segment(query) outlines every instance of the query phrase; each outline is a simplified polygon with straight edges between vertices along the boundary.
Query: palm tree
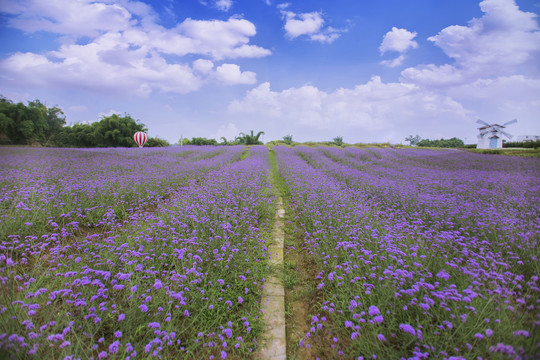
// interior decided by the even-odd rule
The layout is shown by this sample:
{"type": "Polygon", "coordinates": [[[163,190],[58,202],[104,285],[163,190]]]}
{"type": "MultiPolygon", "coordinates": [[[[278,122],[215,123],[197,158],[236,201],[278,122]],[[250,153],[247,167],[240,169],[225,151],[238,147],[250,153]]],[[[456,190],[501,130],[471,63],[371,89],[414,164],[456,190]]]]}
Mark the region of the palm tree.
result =
{"type": "Polygon", "coordinates": [[[240,133],[236,140],[238,140],[240,144],[249,145],[254,145],[263,144],[261,143],[263,142],[259,141],[259,137],[265,133],[261,131],[255,135],[252,129],[250,135],[243,134],[245,133],[240,133]]]}

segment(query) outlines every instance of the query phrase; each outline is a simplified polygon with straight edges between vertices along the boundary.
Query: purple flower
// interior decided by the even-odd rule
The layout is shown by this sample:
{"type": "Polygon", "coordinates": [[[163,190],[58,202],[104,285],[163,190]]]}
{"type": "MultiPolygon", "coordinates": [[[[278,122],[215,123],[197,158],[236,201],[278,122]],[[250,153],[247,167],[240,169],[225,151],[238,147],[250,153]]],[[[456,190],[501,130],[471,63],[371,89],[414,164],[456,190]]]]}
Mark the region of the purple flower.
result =
{"type": "Polygon", "coordinates": [[[493,334],[494,333],[493,330],[489,329],[488,330],[487,328],[485,332],[487,337],[491,337],[493,334]]]}
{"type": "Polygon", "coordinates": [[[380,313],[380,312],[377,306],[370,306],[368,312],[370,316],[372,316],[379,315],[380,313]]]}
{"type": "Polygon", "coordinates": [[[483,335],[479,333],[475,333],[474,336],[476,339],[481,340],[485,337],[483,335]]]}
{"type": "Polygon", "coordinates": [[[353,322],[351,321],[345,321],[345,327],[348,328],[353,326],[353,322]]]}
{"type": "Polygon", "coordinates": [[[120,345],[120,342],[118,341],[114,341],[109,347],[109,353],[114,354],[118,352],[118,349],[120,345]]]}
{"type": "Polygon", "coordinates": [[[438,272],[436,276],[439,278],[442,278],[443,280],[447,280],[451,277],[450,276],[445,270],[440,270],[442,271],[438,272]]]}
{"type": "Polygon", "coordinates": [[[225,351],[221,351],[221,359],[225,359],[227,357],[227,353],[225,351]]]}
{"type": "Polygon", "coordinates": [[[243,298],[239,296],[238,299],[238,303],[241,304],[243,303],[243,298]]]}
{"type": "Polygon", "coordinates": [[[157,322],[152,322],[148,324],[148,327],[158,329],[156,328],[160,328],[160,324],[157,322]]]}
{"type": "Polygon", "coordinates": [[[521,330],[517,331],[514,331],[513,334],[515,336],[520,336],[529,337],[530,335],[531,334],[527,331],[525,330],[521,330]]]}
{"type": "Polygon", "coordinates": [[[142,312],[146,312],[148,311],[148,307],[144,304],[140,305],[139,308],[140,308],[142,312]]]}
{"type": "Polygon", "coordinates": [[[163,286],[162,282],[158,279],[155,279],[155,281],[154,286],[153,286],[155,290],[157,290],[163,287],[163,286]]]}
{"type": "Polygon", "coordinates": [[[101,351],[98,356],[99,359],[102,359],[107,358],[108,354],[107,356],[107,352],[103,351],[101,351]]]}
{"type": "Polygon", "coordinates": [[[414,336],[416,335],[416,331],[415,330],[411,325],[407,324],[400,324],[399,327],[402,331],[409,333],[414,336]]]}
{"type": "Polygon", "coordinates": [[[232,330],[229,328],[227,328],[223,330],[223,333],[228,337],[226,338],[231,338],[232,336],[232,330]]]}
{"type": "Polygon", "coordinates": [[[125,319],[125,314],[123,313],[119,315],[118,318],[118,322],[119,322],[125,319]]]}
{"type": "Polygon", "coordinates": [[[383,341],[387,340],[386,339],[384,335],[382,334],[378,334],[377,336],[378,340],[383,341]]]}
{"type": "Polygon", "coordinates": [[[114,337],[116,338],[120,338],[122,336],[122,332],[121,331],[117,331],[114,333],[114,337]]]}

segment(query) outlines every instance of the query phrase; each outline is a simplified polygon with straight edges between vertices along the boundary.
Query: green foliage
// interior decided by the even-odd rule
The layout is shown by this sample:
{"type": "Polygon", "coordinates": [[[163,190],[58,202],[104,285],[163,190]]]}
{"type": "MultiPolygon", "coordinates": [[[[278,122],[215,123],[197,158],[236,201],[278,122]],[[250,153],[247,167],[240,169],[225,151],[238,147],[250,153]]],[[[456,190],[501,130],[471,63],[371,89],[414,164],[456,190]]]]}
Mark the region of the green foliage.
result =
{"type": "MultiPolygon", "coordinates": [[[[42,145],[64,147],[136,147],[132,137],[136,131],[146,131],[145,125],[136,121],[128,115],[120,116],[116,114],[107,117],[103,117],[97,122],[90,124],[76,124],[72,126],[66,126],[65,116],[60,108],[56,106],[48,108],[38,100],[31,101],[26,105],[20,102],[16,104],[4,97],[0,97],[0,139],[5,143],[20,145],[38,144],[42,145]]],[[[158,139],[164,144],[164,140],[158,139]]]]}
{"type": "Polygon", "coordinates": [[[238,144],[247,145],[259,145],[263,144],[262,141],[259,141],[259,137],[265,133],[262,131],[259,132],[255,135],[252,129],[249,134],[240,133],[238,137],[237,136],[235,140],[238,144]]]}
{"type": "Polygon", "coordinates": [[[194,137],[189,141],[184,140],[184,144],[187,145],[196,145],[200,146],[207,145],[216,145],[218,144],[216,140],[214,139],[209,139],[202,137],[194,137]]]}
{"type": "Polygon", "coordinates": [[[292,139],[293,139],[292,135],[287,135],[283,137],[283,141],[286,143],[284,144],[291,145],[293,141],[292,139]]]}
{"type": "Polygon", "coordinates": [[[51,139],[52,135],[65,125],[65,118],[62,111],[57,107],[48,108],[38,100],[31,101],[26,105],[20,102],[16,104],[4,97],[0,97],[0,134],[7,138],[10,144],[24,145],[36,143],[45,144],[51,139]]]}
{"type": "Polygon", "coordinates": [[[540,141],[527,141],[525,142],[503,142],[503,148],[533,148],[535,149],[540,148],[540,141]]]}
{"type": "Polygon", "coordinates": [[[166,140],[160,138],[154,137],[149,137],[145,145],[145,147],[163,147],[170,146],[170,143],[166,140]]]}
{"type": "Polygon", "coordinates": [[[454,137],[450,139],[446,139],[434,140],[424,139],[418,142],[416,146],[423,147],[429,147],[452,148],[460,148],[465,146],[464,142],[460,139],[454,137]]]}
{"type": "Polygon", "coordinates": [[[100,121],[90,124],[76,124],[72,126],[64,127],[57,131],[52,139],[52,143],[56,146],[63,147],[133,147],[137,146],[133,139],[133,134],[139,131],[147,131],[145,125],[136,121],[130,116],[126,114],[122,117],[116,114],[106,117],[102,117],[100,121]]]}
{"type": "Polygon", "coordinates": [[[333,139],[332,143],[338,146],[342,146],[343,144],[343,137],[341,136],[337,136],[334,138],[333,139]]]}
{"type": "Polygon", "coordinates": [[[414,135],[416,136],[411,135],[407,137],[406,136],[405,141],[409,141],[410,145],[413,146],[418,144],[422,139],[419,135],[414,135]]]}

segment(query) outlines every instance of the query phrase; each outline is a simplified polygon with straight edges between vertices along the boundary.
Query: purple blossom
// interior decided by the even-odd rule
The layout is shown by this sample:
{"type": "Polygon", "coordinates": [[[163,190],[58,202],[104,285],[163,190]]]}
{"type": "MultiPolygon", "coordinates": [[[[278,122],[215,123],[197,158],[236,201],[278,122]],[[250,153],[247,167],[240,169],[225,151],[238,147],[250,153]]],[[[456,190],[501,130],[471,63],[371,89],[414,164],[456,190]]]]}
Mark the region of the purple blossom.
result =
{"type": "Polygon", "coordinates": [[[120,342],[118,341],[114,341],[113,343],[109,345],[109,353],[113,354],[117,353],[120,345],[120,342]]]}
{"type": "Polygon", "coordinates": [[[414,336],[416,336],[416,332],[414,328],[411,325],[407,324],[400,324],[399,327],[402,331],[406,332],[414,336]]]}
{"type": "Polygon", "coordinates": [[[378,308],[378,307],[373,305],[369,307],[369,311],[368,312],[370,316],[372,316],[379,315],[380,313],[379,309],[378,308]]]}

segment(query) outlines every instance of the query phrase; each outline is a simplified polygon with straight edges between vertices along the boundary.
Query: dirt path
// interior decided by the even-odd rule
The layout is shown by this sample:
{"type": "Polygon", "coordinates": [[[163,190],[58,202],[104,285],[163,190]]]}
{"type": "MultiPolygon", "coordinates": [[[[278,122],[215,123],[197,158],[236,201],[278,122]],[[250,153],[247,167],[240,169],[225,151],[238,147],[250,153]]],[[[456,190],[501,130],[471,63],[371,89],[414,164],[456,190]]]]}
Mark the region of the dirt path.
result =
{"type": "Polygon", "coordinates": [[[269,247],[269,251],[271,254],[270,264],[274,270],[265,283],[265,287],[262,297],[262,303],[263,317],[266,327],[266,332],[263,346],[260,353],[259,359],[286,359],[286,339],[285,316],[285,293],[281,277],[283,273],[283,247],[284,239],[283,220],[285,212],[283,208],[282,198],[278,197],[275,221],[272,236],[272,242],[269,247]]]}

